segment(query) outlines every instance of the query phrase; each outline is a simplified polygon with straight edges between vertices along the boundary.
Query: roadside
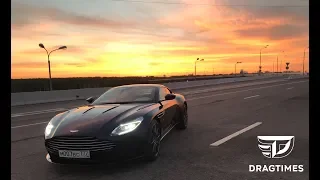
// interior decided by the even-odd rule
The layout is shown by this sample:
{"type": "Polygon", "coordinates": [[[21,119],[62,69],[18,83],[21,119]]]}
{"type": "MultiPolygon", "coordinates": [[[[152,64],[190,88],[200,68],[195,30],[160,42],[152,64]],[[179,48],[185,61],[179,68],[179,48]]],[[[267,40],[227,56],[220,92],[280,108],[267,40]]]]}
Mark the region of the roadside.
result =
{"type": "MultiPolygon", "coordinates": [[[[41,91],[34,92],[14,93],[11,94],[11,106],[29,105],[34,104],[50,103],[66,101],[77,100],[82,100],[87,98],[91,96],[98,96],[110,88],[111,87],[104,87],[102,88],[90,88],[67,90],[41,91]]],[[[242,77],[226,78],[214,79],[206,80],[186,81],[167,83],[162,84],[174,90],[191,89],[207,86],[235,83],[238,82],[252,81],[268,79],[281,79],[285,77],[284,75],[265,75],[261,76],[242,77]]],[[[298,74],[293,76],[299,76],[298,74]]]]}
{"type": "MultiPolygon", "coordinates": [[[[60,101],[56,102],[40,103],[35,104],[23,105],[11,106],[12,118],[16,114],[28,112],[33,112],[38,113],[35,111],[52,110],[54,113],[56,109],[64,108],[68,108],[81,105],[86,104],[86,103],[85,99],[89,97],[82,97],[84,98],[79,98],[76,100],[60,101]]],[[[283,78],[276,77],[272,77],[272,78],[253,80],[225,83],[211,85],[207,84],[199,86],[195,86],[188,88],[183,88],[175,89],[169,88],[175,93],[180,93],[186,95],[191,93],[189,92],[194,92],[206,90],[210,90],[212,91],[217,90],[230,89],[229,88],[245,86],[249,86],[253,83],[257,82],[266,83],[268,80],[273,79],[277,79],[283,82],[283,78]],[[211,88],[216,88],[214,89],[211,88]]]]}
{"type": "MultiPolygon", "coordinates": [[[[274,85],[289,82],[291,82],[300,81],[304,79],[292,79],[288,80],[278,79],[280,80],[275,80],[269,81],[265,80],[261,80],[257,82],[253,82],[249,83],[245,82],[241,82],[233,83],[232,85],[228,84],[228,85],[223,84],[211,86],[204,86],[200,88],[194,88],[191,90],[186,91],[186,89],[179,91],[181,90],[173,91],[176,93],[180,93],[186,96],[187,99],[192,96],[201,93],[205,93],[210,94],[213,92],[217,93],[221,92],[226,93],[224,92],[231,91],[236,89],[240,90],[244,88],[250,87],[255,88],[255,87],[259,87],[262,85],[274,85]]],[[[88,103],[84,100],[76,100],[72,101],[67,101],[51,103],[36,104],[32,105],[18,106],[11,107],[11,113],[12,111],[11,117],[13,118],[21,116],[28,114],[32,115],[41,114],[44,112],[57,112],[70,108],[87,104],[88,103]]]]}

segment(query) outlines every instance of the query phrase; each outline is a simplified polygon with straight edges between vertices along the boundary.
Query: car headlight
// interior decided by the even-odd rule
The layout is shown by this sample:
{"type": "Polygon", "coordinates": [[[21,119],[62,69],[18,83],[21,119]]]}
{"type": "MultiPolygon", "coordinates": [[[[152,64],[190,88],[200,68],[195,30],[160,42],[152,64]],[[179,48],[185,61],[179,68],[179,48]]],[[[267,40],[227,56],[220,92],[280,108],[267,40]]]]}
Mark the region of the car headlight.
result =
{"type": "Polygon", "coordinates": [[[51,123],[52,122],[49,122],[45,129],[45,137],[49,136],[50,135],[52,130],[54,127],[51,123]]]}
{"type": "Polygon", "coordinates": [[[132,121],[127,123],[121,124],[116,128],[112,131],[111,135],[115,136],[120,135],[121,135],[134,131],[141,123],[143,119],[143,117],[140,117],[132,121]]]}

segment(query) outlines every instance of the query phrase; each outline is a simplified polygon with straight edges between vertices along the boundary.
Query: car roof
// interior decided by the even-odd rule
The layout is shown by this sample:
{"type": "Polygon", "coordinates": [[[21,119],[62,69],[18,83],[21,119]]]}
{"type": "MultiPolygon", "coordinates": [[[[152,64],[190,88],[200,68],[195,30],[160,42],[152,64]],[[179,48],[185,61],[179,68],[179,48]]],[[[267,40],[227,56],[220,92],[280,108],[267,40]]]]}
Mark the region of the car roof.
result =
{"type": "Polygon", "coordinates": [[[145,87],[155,87],[159,88],[166,87],[166,86],[159,84],[129,84],[131,85],[127,85],[115,86],[118,87],[140,87],[138,86],[145,87]]]}

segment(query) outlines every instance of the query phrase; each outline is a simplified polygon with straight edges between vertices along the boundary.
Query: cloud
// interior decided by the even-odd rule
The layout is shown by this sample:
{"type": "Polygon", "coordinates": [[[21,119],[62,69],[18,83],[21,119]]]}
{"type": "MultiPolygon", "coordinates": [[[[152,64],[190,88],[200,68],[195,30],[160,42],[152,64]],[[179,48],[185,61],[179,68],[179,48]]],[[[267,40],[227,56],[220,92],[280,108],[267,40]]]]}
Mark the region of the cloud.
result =
{"type": "MultiPolygon", "coordinates": [[[[58,53],[63,53],[61,52],[68,53],[76,53],[76,54],[80,53],[84,53],[88,51],[90,49],[83,47],[79,47],[71,45],[70,45],[66,47],[68,48],[63,50],[59,50],[60,52],[58,53]]],[[[34,48],[18,52],[17,53],[17,54],[32,55],[44,55],[46,54],[45,50],[39,47],[38,48],[34,48]]],[[[50,52],[53,50],[57,49],[62,46],[61,44],[61,46],[47,47],[46,47],[49,53],[50,52]]]]}
{"type": "Polygon", "coordinates": [[[56,8],[48,7],[41,7],[41,8],[22,3],[13,2],[11,12],[12,10],[12,15],[11,20],[13,28],[20,28],[31,24],[37,25],[39,21],[44,21],[49,20],[70,25],[73,25],[87,27],[92,27],[113,28],[125,28],[132,27],[137,23],[122,21],[118,21],[106,18],[92,17],[87,16],[79,14],[71,13],[56,8]]]}
{"type": "Polygon", "coordinates": [[[158,48],[160,49],[151,50],[150,53],[157,56],[175,56],[190,56],[204,53],[204,50],[200,49],[199,49],[196,47],[192,48],[184,49],[175,49],[171,50],[165,49],[158,48]]]}
{"type": "Polygon", "coordinates": [[[152,62],[148,64],[151,66],[158,66],[162,64],[163,63],[156,62],[152,62]]]}
{"type": "Polygon", "coordinates": [[[303,36],[307,36],[308,34],[308,29],[309,28],[300,26],[288,24],[285,24],[281,25],[276,25],[271,27],[265,28],[254,28],[237,30],[233,31],[239,36],[237,37],[246,38],[260,38],[262,37],[267,40],[282,40],[292,38],[297,38],[303,36]]]}
{"type": "MultiPolygon", "coordinates": [[[[101,60],[93,58],[87,58],[83,60],[81,60],[78,62],[57,62],[56,61],[51,64],[55,66],[55,67],[68,68],[65,66],[82,67],[89,67],[93,64],[95,64],[101,62],[101,60]]],[[[34,68],[39,69],[48,68],[48,64],[46,60],[41,62],[37,61],[34,61],[26,60],[26,62],[13,62],[11,65],[11,67],[15,69],[18,68],[26,68],[24,69],[30,68],[34,68]]]]}
{"type": "Polygon", "coordinates": [[[63,67],[65,65],[69,66],[80,67],[89,67],[97,63],[101,63],[103,61],[100,59],[90,58],[86,58],[78,62],[68,62],[62,63],[63,67]]]}
{"type": "MultiPolygon", "coordinates": [[[[264,1],[260,0],[219,0],[214,3],[211,2],[207,4],[230,5],[230,6],[188,6],[178,11],[168,14],[165,18],[161,20],[161,23],[171,26],[191,30],[194,32],[213,31],[222,30],[226,32],[237,29],[260,27],[264,28],[270,25],[275,25],[285,23],[297,24],[304,25],[308,24],[309,12],[308,4],[299,4],[300,1],[292,0],[284,2],[284,0],[265,3],[264,1]],[[283,7],[283,5],[305,5],[302,7],[283,7]],[[243,6],[232,6],[233,5],[245,5],[243,6]],[[269,7],[271,6],[279,6],[277,7],[269,7]]],[[[183,2],[191,3],[195,3],[190,0],[185,0],[183,2]]]]}
{"type": "Polygon", "coordinates": [[[11,66],[14,68],[40,68],[40,69],[44,68],[48,68],[48,63],[46,62],[14,62],[16,63],[12,63],[11,66]]]}
{"type": "Polygon", "coordinates": [[[113,17],[111,18],[107,16],[102,17],[90,15],[85,15],[80,12],[76,13],[52,7],[40,7],[33,5],[27,4],[27,2],[18,2],[14,1],[12,4],[12,15],[11,19],[12,37],[15,38],[31,40],[44,38],[51,40],[66,38],[70,39],[78,37],[83,37],[83,39],[93,39],[102,38],[114,41],[116,39],[123,38],[126,36],[135,37],[140,36],[144,38],[174,38],[179,36],[172,34],[172,30],[159,23],[156,17],[144,19],[143,20],[139,19],[113,17]]]}
{"type": "Polygon", "coordinates": [[[80,67],[84,67],[87,66],[83,63],[64,63],[64,65],[71,66],[80,67]]]}
{"type": "Polygon", "coordinates": [[[244,7],[246,8],[242,8],[247,11],[250,17],[252,17],[256,19],[268,20],[269,19],[283,19],[289,21],[291,21],[291,23],[299,23],[308,24],[309,20],[309,8],[307,7],[266,7],[260,8],[244,7]]]}
{"type": "Polygon", "coordinates": [[[218,0],[216,4],[243,5],[248,5],[246,6],[229,6],[221,7],[224,11],[226,13],[222,14],[225,16],[229,14],[236,14],[240,15],[241,14],[245,15],[246,19],[257,20],[261,20],[265,21],[276,20],[289,21],[294,24],[297,23],[308,24],[309,20],[309,2],[307,1],[304,2],[300,0],[271,0],[267,1],[263,0],[218,0]]]}

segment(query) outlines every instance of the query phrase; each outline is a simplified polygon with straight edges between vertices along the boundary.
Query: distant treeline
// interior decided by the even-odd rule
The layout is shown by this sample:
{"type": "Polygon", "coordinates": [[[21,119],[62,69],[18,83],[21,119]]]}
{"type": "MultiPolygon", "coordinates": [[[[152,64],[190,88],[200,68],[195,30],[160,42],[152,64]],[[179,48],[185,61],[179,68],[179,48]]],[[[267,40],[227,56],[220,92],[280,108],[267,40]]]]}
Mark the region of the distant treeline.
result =
{"type": "MultiPolygon", "coordinates": [[[[163,83],[175,81],[181,81],[186,80],[185,77],[189,80],[194,80],[196,77],[190,76],[154,77],[151,76],[147,77],[90,77],[68,78],[53,78],[52,81],[53,90],[63,90],[74,89],[91,88],[108,87],[112,87],[122,85],[130,84],[149,83],[163,83]]],[[[11,79],[11,93],[24,92],[45,91],[49,91],[49,80],[44,78],[40,79],[11,79]]],[[[200,76],[196,79],[210,79],[213,77],[204,76],[200,76]]]]}

